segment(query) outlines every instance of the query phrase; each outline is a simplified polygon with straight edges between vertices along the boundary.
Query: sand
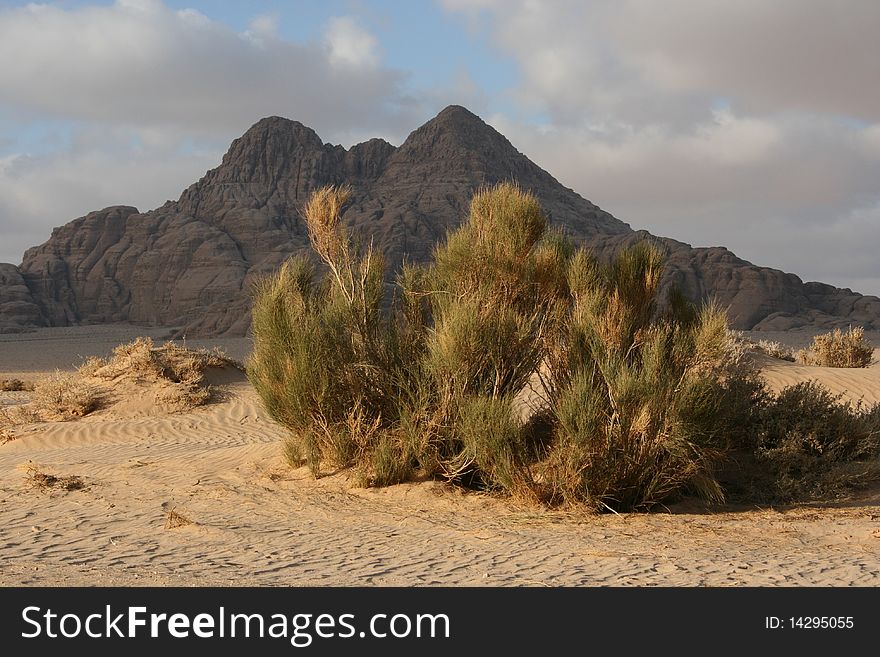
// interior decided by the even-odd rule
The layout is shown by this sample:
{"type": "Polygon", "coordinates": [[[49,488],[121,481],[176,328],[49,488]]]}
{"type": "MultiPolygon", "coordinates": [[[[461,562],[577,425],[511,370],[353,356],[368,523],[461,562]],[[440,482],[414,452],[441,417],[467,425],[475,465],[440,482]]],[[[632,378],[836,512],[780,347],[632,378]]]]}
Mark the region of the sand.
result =
{"type": "Polygon", "coordinates": [[[834,394],[854,404],[872,405],[880,402],[880,349],[875,349],[872,366],[864,368],[833,368],[803,365],[761,355],[755,356],[761,369],[762,374],[770,389],[777,392],[783,388],[807,380],[817,380],[834,394]]]}
{"type": "MultiPolygon", "coordinates": [[[[426,585],[529,586],[588,585],[833,586],[880,585],[880,491],[869,492],[848,504],[786,508],[707,508],[690,500],[658,513],[590,516],[515,507],[503,499],[462,491],[437,482],[420,482],[380,489],[356,489],[345,472],[315,480],[306,469],[290,469],[279,454],[283,430],[267,418],[245,377],[226,373],[219,401],[176,415],[139,403],[118,405],[73,422],[33,424],[20,438],[0,446],[0,585],[426,585]],[[84,487],[75,490],[39,489],[28,485],[27,463],[46,473],[81,477],[84,487]],[[191,522],[169,528],[170,511],[191,522]]],[[[88,327],[0,337],[0,378],[18,377],[32,380],[57,367],[72,367],[85,355],[106,355],[114,345],[146,332],[136,327],[88,327]]],[[[769,384],[776,387],[811,378],[865,401],[880,401],[880,369],[829,370],[770,360],[762,364],[769,384]]],[[[246,339],[227,343],[231,355],[242,357],[247,350],[246,339]]],[[[21,401],[21,393],[0,393],[5,402],[21,401]]],[[[216,341],[201,341],[187,346],[212,346],[216,341]]]]}

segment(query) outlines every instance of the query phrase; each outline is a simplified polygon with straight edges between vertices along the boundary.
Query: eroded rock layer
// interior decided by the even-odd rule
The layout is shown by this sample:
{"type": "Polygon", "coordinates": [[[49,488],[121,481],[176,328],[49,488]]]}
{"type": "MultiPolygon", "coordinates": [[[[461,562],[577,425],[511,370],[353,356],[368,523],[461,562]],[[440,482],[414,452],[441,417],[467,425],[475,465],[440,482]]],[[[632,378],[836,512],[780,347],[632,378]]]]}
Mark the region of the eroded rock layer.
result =
{"type": "Polygon", "coordinates": [[[536,194],[554,224],[601,255],[646,237],[660,241],[668,252],[665,285],[678,284],[692,300],[714,297],[728,309],[732,323],[739,328],[781,330],[802,326],[828,327],[853,323],[880,330],[880,300],[818,283],[803,283],[797,276],[746,262],[724,248],[700,248],[636,231],[564,186],[514,148],[506,138],[464,108],[452,106],[412,133],[399,148],[377,138],[348,149],[323,143],[313,130],[295,121],[274,117],[262,119],[231,145],[220,166],[184,191],[178,200],[142,214],[134,207],[116,206],[93,212],[56,229],[46,243],[28,250],[19,270],[0,269],[0,308],[20,325],[61,325],[120,321],[185,327],[189,334],[243,334],[249,328],[249,288],[256,277],[277,267],[286,258],[308,247],[308,235],[299,211],[312,190],[324,184],[351,184],[354,193],[343,219],[383,251],[392,269],[405,259],[424,261],[447,230],[463,221],[471,194],[481,185],[512,179],[536,194]]]}

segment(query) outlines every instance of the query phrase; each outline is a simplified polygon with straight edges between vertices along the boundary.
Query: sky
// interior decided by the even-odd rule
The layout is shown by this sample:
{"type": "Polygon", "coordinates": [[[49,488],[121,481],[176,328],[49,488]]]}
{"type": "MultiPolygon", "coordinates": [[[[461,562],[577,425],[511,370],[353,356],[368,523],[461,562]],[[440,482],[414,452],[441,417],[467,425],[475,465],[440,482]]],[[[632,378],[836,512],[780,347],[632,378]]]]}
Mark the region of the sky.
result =
{"type": "Polygon", "coordinates": [[[449,104],[463,104],[504,134],[517,148],[564,184],[629,224],[697,246],[726,246],[748,261],[880,296],[880,3],[873,0],[590,0],[287,0],[236,2],[189,0],[66,1],[27,3],[0,0],[0,261],[19,263],[26,248],[46,241],[54,227],[107,205],[128,204],[146,212],[172,198],[219,163],[230,142],[263,116],[280,115],[308,124],[327,142],[348,146],[378,135],[396,145],[449,104]]]}

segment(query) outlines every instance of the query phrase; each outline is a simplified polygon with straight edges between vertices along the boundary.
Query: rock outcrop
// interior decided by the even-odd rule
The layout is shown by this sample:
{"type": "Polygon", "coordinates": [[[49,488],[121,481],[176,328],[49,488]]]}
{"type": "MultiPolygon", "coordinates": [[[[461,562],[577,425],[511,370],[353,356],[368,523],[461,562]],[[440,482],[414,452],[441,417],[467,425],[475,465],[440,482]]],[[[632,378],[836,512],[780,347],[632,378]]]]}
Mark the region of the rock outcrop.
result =
{"type": "Polygon", "coordinates": [[[0,263],[0,333],[17,332],[25,331],[45,323],[38,306],[19,269],[14,265],[6,263],[0,263]]]}
{"type": "Polygon", "coordinates": [[[20,321],[57,325],[122,321],[184,327],[191,334],[243,334],[249,326],[249,289],[255,278],[276,268],[284,259],[308,247],[308,235],[299,211],[311,192],[321,185],[346,183],[353,187],[353,197],[342,219],[381,249],[392,269],[405,259],[424,261],[449,228],[463,221],[472,192],[482,185],[512,179],[536,194],[553,223],[577,241],[604,255],[645,237],[661,242],[668,254],[664,285],[677,284],[693,300],[714,297],[727,308],[735,327],[781,330],[801,326],[827,327],[850,323],[880,330],[880,300],[818,283],[803,283],[797,276],[750,264],[723,248],[699,248],[634,230],[561,184],[519,152],[503,136],[464,108],[452,106],[412,133],[399,148],[377,138],[348,149],[323,143],[314,131],[298,122],[276,117],[262,119],[232,144],[219,166],[183,192],[179,199],[142,214],[132,207],[118,206],[94,212],[55,230],[47,242],[26,252],[20,271],[27,290],[14,278],[11,289],[0,291],[0,302],[14,298],[20,321]]]}

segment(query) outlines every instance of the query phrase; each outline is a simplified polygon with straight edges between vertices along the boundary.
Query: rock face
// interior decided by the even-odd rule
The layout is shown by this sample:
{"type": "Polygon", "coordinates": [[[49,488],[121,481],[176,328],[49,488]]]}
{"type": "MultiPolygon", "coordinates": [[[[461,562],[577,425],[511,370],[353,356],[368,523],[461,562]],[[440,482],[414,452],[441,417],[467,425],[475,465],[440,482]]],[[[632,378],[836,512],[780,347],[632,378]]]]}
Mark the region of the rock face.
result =
{"type": "Polygon", "coordinates": [[[249,326],[249,290],[254,278],[275,268],[286,258],[308,247],[308,233],[299,212],[311,191],[322,185],[348,183],[354,193],[342,219],[382,250],[391,268],[406,259],[427,260],[436,242],[464,218],[472,192],[482,185],[512,179],[536,194],[552,223],[602,256],[646,237],[658,241],[668,253],[664,285],[678,284],[695,301],[713,296],[728,309],[735,327],[780,330],[801,326],[828,327],[850,323],[880,330],[880,300],[818,283],[804,283],[792,274],[752,265],[723,248],[695,249],[686,244],[636,231],[564,186],[516,150],[503,136],[464,108],[452,106],[412,133],[399,148],[376,138],[348,149],[323,143],[314,131],[295,121],[274,117],[262,119],[231,145],[220,166],[186,189],[178,200],[143,214],[133,207],[117,206],[94,212],[55,230],[48,242],[27,251],[17,279],[12,271],[0,294],[0,303],[16,303],[18,321],[59,325],[121,321],[183,327],[191,334],[243,334],[249,326]]]}
{"type": "Polygon", "coordinates": [[[18,267],[7,263],[0,263],[0,333],[25,331],[35,326],[43,325],[44,321],[39,308],[18,267]]]}

